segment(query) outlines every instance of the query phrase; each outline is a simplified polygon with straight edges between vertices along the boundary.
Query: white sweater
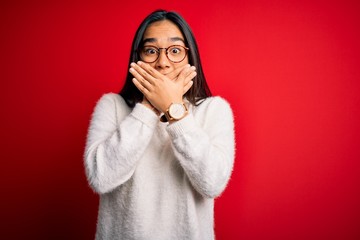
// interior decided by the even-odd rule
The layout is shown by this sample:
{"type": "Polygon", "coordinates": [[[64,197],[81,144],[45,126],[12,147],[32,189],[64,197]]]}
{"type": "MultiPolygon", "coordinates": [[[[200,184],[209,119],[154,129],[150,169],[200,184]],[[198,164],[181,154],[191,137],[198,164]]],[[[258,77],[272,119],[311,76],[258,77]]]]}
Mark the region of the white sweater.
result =
{"type": "Polygon", "coordinates": [[[137,104],[133,109],[129,108],[121,96],[113,93],[103,95],[97,104],[90,124],[85,153],[85,167],[88,180],[90,185],[100,196],[96,239],[157,240],[209,240],[214,239],[214,200],[225,188],[232,172],[234,157],[234,127],[232,111],[228,103],[220,97],[210,97],[197,106],[189,105],[189,114],[181,120],[171,124],[160,122],[158,117],[153,111],[141,104],[137,104]]]}

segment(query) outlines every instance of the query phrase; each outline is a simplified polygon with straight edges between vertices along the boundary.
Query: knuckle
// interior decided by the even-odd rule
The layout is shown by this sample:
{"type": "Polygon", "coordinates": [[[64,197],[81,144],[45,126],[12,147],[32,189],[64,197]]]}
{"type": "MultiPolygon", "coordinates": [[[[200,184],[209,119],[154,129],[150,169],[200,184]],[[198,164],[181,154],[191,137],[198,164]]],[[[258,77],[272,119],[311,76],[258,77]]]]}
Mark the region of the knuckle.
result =
{"type": "Polygon", "coordinates": [[[142,71],[142,74],[145,78],[148,77],[148,73],[146,71],[142,71]]]}
{"type": "Polygon", "coordinates": [[[149,68],[148,71],[149,73],[153,75],[154,73],[155,75],[155,72],[153,68],[149,68]]]}

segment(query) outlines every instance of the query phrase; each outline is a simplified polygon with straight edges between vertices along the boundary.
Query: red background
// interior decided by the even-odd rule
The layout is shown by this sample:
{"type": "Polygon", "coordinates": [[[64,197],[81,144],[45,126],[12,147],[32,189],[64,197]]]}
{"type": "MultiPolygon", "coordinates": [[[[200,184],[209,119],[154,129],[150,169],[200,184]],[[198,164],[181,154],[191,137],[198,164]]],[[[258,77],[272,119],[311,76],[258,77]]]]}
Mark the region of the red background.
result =
{"type": "Polygon", "coordinates": [[[233,175],[225,192],[216,201],[216,234],[218,240],[245,239],[360,239],[360,125],[360,91],[359,48],[360,36],[359,1],[226,1],[147,1],[140,0],[126,2],[34,1],[25,2],[11,1],[1,3],[0,25],[1,129],[1,239],[93,239],[96,223],[98,196],[91,191],[86,182],[82,158],[88,124],[95,103],[104,92],[119,92],[125,77],[131,41],[140,22],[147,14],[159,7],[180,12],[192,27],[198,42],[205,72],[210,86],[215,94],[228,99],[234,110],[236,129],[237,151],[233,175]]]}

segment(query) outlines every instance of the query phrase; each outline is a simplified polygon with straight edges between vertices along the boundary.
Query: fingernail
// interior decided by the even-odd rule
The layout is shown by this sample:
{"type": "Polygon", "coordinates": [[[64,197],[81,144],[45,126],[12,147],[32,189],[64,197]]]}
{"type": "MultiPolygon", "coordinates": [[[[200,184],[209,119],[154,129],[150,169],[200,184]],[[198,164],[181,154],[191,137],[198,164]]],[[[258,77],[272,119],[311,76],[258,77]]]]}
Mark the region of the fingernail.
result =
{"type": "Polygon", "coordinates": [[[133,62],[129,65],[133,67],[135,66],[135,63],[133,62]]]}
{"type": "Polygon", "coordinates": [[[196,70],[196,68],[197,67],[193,66],[192,65],[191,70],[196,70]]]}
{"type": "Polygon", "coordinates": [[[129,71],[132,72],[135,70],[132,68],[130,68],[129,71]]]}
{"type": "Polygon", "coordinates": [[[142,65],[142,62],[140,61],[137,62],[138,65],[142,65]]]}

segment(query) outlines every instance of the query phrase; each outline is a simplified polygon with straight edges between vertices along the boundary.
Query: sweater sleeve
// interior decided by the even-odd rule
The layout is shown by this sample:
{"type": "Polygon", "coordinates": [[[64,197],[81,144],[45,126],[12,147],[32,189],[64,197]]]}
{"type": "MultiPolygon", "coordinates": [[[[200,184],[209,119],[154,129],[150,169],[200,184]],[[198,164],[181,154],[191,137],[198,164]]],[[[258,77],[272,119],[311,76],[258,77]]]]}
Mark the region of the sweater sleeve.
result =
{"type": "Polygon", "coordinates": [[[176,156],[190,180],[194,188],[201,194],[206,197],[213,198],[219,196],[226,186],[231,174],[233,166],[235,151],[234,126],[232,110],[227,102],[220,97],[210,98],[210,103],[205,108],[204,113],[204,119],[201,120],[202,124],[195,120],[192,114],[179,121],[168,126],[168,132],[172,139],[174,151],[176,156]]]}
{"type": "Polygon", "coordinates": [[[135,166],[147,147],[153,134],[158,119],[155,113],[141,104],[137,104],[131,112],[124,101],[118,94],[105,94],[98,102],[93,113],[88,133],[84,157],[86,174],[90,185],[95,191],[101,194],[108,192],[127,181],[131,177],[135,170],[135,166]]]}

